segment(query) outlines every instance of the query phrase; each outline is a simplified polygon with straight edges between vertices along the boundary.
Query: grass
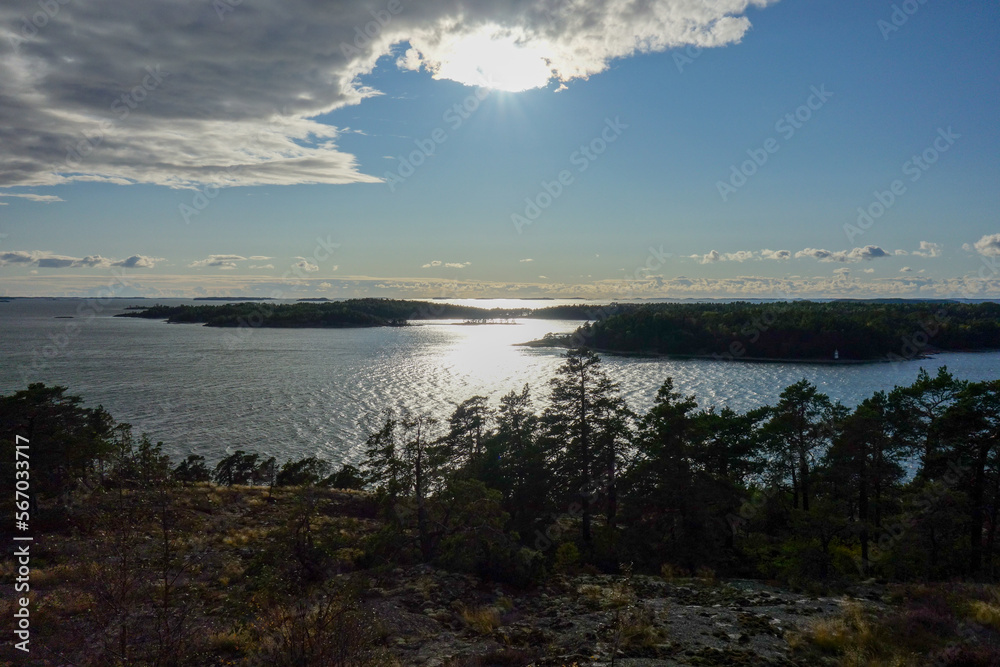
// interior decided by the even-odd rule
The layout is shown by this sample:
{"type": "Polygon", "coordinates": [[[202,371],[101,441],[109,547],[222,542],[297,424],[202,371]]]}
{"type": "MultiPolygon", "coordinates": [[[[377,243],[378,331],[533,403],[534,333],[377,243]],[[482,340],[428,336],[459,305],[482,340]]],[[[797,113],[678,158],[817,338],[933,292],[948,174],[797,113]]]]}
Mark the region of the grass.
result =
{"type": "Polygon", "coordinates": [[[500,626],[501,620],[499,611],[492,607],[477,607],[475,608],[463,608],[460,613],[462,620],[470,630],[480,635],[487,636],[491,635],[496,628],[500,626]]]}
{"type": "Polygon", "coordinates": [[[933,664],[975,667],[1000,664],[1000,587],[966,584],[925,584],[897,587],[892,596],[898,606],[877,613],[858,604],[847,604],[838,617],[815,620],[804,632],[791,635],[790,642],[795,653],[800,656],[839,665],[870,665],[874,667],[906,667],[933,664]]]}

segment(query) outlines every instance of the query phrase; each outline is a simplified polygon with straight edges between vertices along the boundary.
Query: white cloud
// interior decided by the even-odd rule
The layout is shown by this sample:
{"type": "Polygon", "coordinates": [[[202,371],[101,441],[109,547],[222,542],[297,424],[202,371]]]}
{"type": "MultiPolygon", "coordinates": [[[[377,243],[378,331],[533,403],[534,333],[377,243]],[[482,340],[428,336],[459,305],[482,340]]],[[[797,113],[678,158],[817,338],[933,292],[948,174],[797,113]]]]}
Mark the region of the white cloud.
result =
{"type": "Polygon", "coordinates": [[[909,266],[905,266],[901,268],[900,268],[899,272],[902,273],[908,273],[912,272],[912,270],[909,266]]]}
{"type": "Polygon", "coordinates": [[[209,255],[207,259],[196,261],[188,265],[188,268],[217,268],[227,270],[235,269],[237,266],[236,262],[244,261],[248,258],[238,255],[209,255]]]}
{"type": "MultiPolygon", "coordinates": [[[[42,195],[27,193],[0,193],[0,197],[7,197],[22,198],[31,201],[44,203],[61,202],[66,201],[59,197],[54,195],[42,195]]],[[[6,202],[0,202],[0,205],[6,205],[6,202]]]]}
{"type": "Polygon", "coordinates": [[[975,251],[984,256],[1000,256],[1000,234],[993,234],[991,235],[985,235],[973,245],[975,251]]]}
{"type": "Polygon", "coordinates": [[[251,256],[247,258],[252,261],[266,261],[272,259],[272,257],[266,256],[251,256]]]}
{"type": "Polygon", "coordinates": [[[791,252],[787,250],[775,250],[763,249],[761,252],[761,258],[767,260],[788,260],[791,256],[791,252]]]}
{"type": "Polygon", "coordinates": [[[16,2],[0,4],[0,182],[6,186],[51,185],[73,181],[158,184],[169,186],[376,182],[378,178],[360,172],[355,157],[337,146],[340,130],[312,119],[379,93],[360,82],[382,56],[396,54],[395,67],[428,69],[435,77],[477,86],[484,77],[505,88],[523,88],[587,77],[605,70],[614,59],[688,45],[715,47],[739,42],[751,26],[745,14],[749,7],[765,7],[775,0],[591,0],[530,0],[514,3],[479,0],[406,4],[381,27],[374,23],[369,4],[304,0],[290,5],[273,0],[250,3],[163,2],[148,12],[137,12],[130,0],[61,3],[38,36],[21,35],[21,16],[37,7],[16,2]],[[370,25],[376,26],[371,39],[356,39],[370,25]]]}
{"type": "Polygon", "coordinates": [[[920,241],[920,249],[911,253],[916,256],[934,258],[940,256],[942,247],[940,244],[924,241],[920,241]]]}
{"type": "Polygon", "coordinates": [[[318,271],[319,269],[318,265],[302,257],[296,257],[293,267],[305,272],[310,273],[318,271]]]}
{"type": "Polygon", "coordinates": [[[470,266],[472,262],[443,262],[440,260],[434,260],[421,266],[421,268],[436,268],[440,267],[461,269],[470,266]]]}
{"type": "Polygon", "coordinates": [[[269,263],[270,264],[258,265],[250,265],[249,268],[252,269],[275,269],[274,265],[269,263]]]}
{"type": "Polygon", "coordinates": [[[703,264],[707,264],[722,261],[728,261],[743,262],[754,258],[754,254],[752,251],[746,251],[742,250],[731,253],[720,253],[714,249],[704,255],[692,255],[691,258],[698,259],[703,264]]]}
{"type": "Polygon", "coordinates": [[[825,249],[807,248],[795,253],[795,258],[813,258],[823,262],[853,262],[865,260],[870,260],[889,257],[891,255],[880,247],[873,245],[869,245],[864,247],[855,248],[849,251],[830,251],[825,249]]]}
{"type": "Polygon", "coordinates": [[[141,255],[134,255],[122,260],[116,260],[98,255],[88,256],[81,258],[56,254],[46,251],[9,251],[0,253],[0,266],[11,264],[17,264],[32,265],[39,268],[61,269],[66,268],[109,268],[113,267],[134,268],[154,268],[156,263],[165,259],[141,255]]]}
{"type": "Polygon", "coordinates": [[[534,261],[535,260],[530,258],[526,258],[524,259],[520,259],[519,262],[522,263],[529,263],[534,261]]]}

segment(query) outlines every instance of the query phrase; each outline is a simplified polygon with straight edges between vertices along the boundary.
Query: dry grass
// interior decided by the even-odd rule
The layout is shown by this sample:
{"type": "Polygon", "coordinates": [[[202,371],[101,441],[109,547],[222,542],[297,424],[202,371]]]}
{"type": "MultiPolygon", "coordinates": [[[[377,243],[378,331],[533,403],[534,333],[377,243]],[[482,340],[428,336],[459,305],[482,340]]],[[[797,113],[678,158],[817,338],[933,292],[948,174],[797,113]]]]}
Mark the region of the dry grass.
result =
{"type": "Polygon", "coordinates": [[[478,634],[486,636],[491,635],[496,628],[500,626],[500,614],[497,609],[490,607],[478,607],[476,608],[463,608],[460,613],[462,619],[468,628],[478,634]]]}
{"type": "Polygon", "coordinates": [[[969,609],[969,615],[970,619],[981,625],[988,627],[996,631],[1000,632],[1000,606],[995,602],[977,600],[970,602],[969,609]]]}

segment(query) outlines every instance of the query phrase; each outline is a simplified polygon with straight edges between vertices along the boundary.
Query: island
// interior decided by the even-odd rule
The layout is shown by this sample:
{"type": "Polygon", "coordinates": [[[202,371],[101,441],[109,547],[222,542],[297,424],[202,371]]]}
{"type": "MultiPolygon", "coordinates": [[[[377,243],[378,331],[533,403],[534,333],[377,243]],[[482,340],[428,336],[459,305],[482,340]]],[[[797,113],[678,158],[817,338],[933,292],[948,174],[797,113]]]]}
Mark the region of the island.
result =
{"type": "Polygon", "coordinates": [[[510,324],[519,319],[576,320],[584,323],[572,333],[551,333],[540,339],[519,344],[527,347],[588,348],[604,353],[749,361],[781,361],[844,364],[915,359],[941,351],[979,351],[1000,349],[1000,304],[990,302],[861,300],[769,302],[720,302],[572,304],[538,308],[485,308],[437,302],[371,298],[336,301],[310,301],[291,304],[247,303],[216,305],[149,306],[122,313],[116,316],[165,320],[171,323],[198,323],[214,327],[331,328],[405,326],[417,321],[460,320],[465,324],[490,325],[510,324]]]}
{"type": "Polygon", "coordinates": [[[894,361],[921,358],[938,351],[983,351],[1000,349],[1000,304],[947,301],[883,301],[841,300],[825,302],[774,302],[615,304],[605,307],[605,315],[585,324],[570,334],[550,334],[539,340],[527,342],[525,346],[570,348],[584,346],[607,353],[750,361],[784,361],[846,364],[875,361],[894,361]]]}

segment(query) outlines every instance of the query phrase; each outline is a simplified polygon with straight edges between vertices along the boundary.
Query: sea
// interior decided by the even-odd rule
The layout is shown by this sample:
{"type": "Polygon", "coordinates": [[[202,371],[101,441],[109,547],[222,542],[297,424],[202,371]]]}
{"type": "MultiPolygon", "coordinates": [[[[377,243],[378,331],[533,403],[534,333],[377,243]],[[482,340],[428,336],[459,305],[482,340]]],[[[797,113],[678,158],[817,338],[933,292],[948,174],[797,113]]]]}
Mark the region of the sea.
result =
{"type": "MultiPolygon", "coordinates": [[[[457,404],[478,394],[497,404],[501,396],[528,385],[537,408],[542,409],[564,350],[517,346],[550,333],[572,332],[580,321],[519,319],[507,324],[464,325],[458,320],[423,322],[400,328],[324,329],[216,328],[113,316],[134,306],[225,303],[176,299],[0,299],[0,394],[7,395],[36,382],[63,386],[90,406],[102,405],[117,419],[163,443],[164,451],[177,461],[191,453],[203,455],[211,464],[238,449],[284,460],[311,456],[356,465],[363,457],[367,420],[376,419],[387,409],[406,409],[446,419],[457,404]]],[[[977,381],[1000,379],[1000,352],[946,353],[908,361],[849,365],[739,362],[702,359],[687,360],[602,355],[602,364],[634,411],[648,410],[660,385],[669,377],[682,394],[695,396],[700,406],[730,407],[738,412],[776,402],[783,388],[804,378],[835,400],[852,407],[877,391],[913,383],[921,366],[932,373],[943,365],[958,378],[977,381]]],[[[547,307],[581,300],[455,300],[448,301],[484,307],[547,307]]]]}

